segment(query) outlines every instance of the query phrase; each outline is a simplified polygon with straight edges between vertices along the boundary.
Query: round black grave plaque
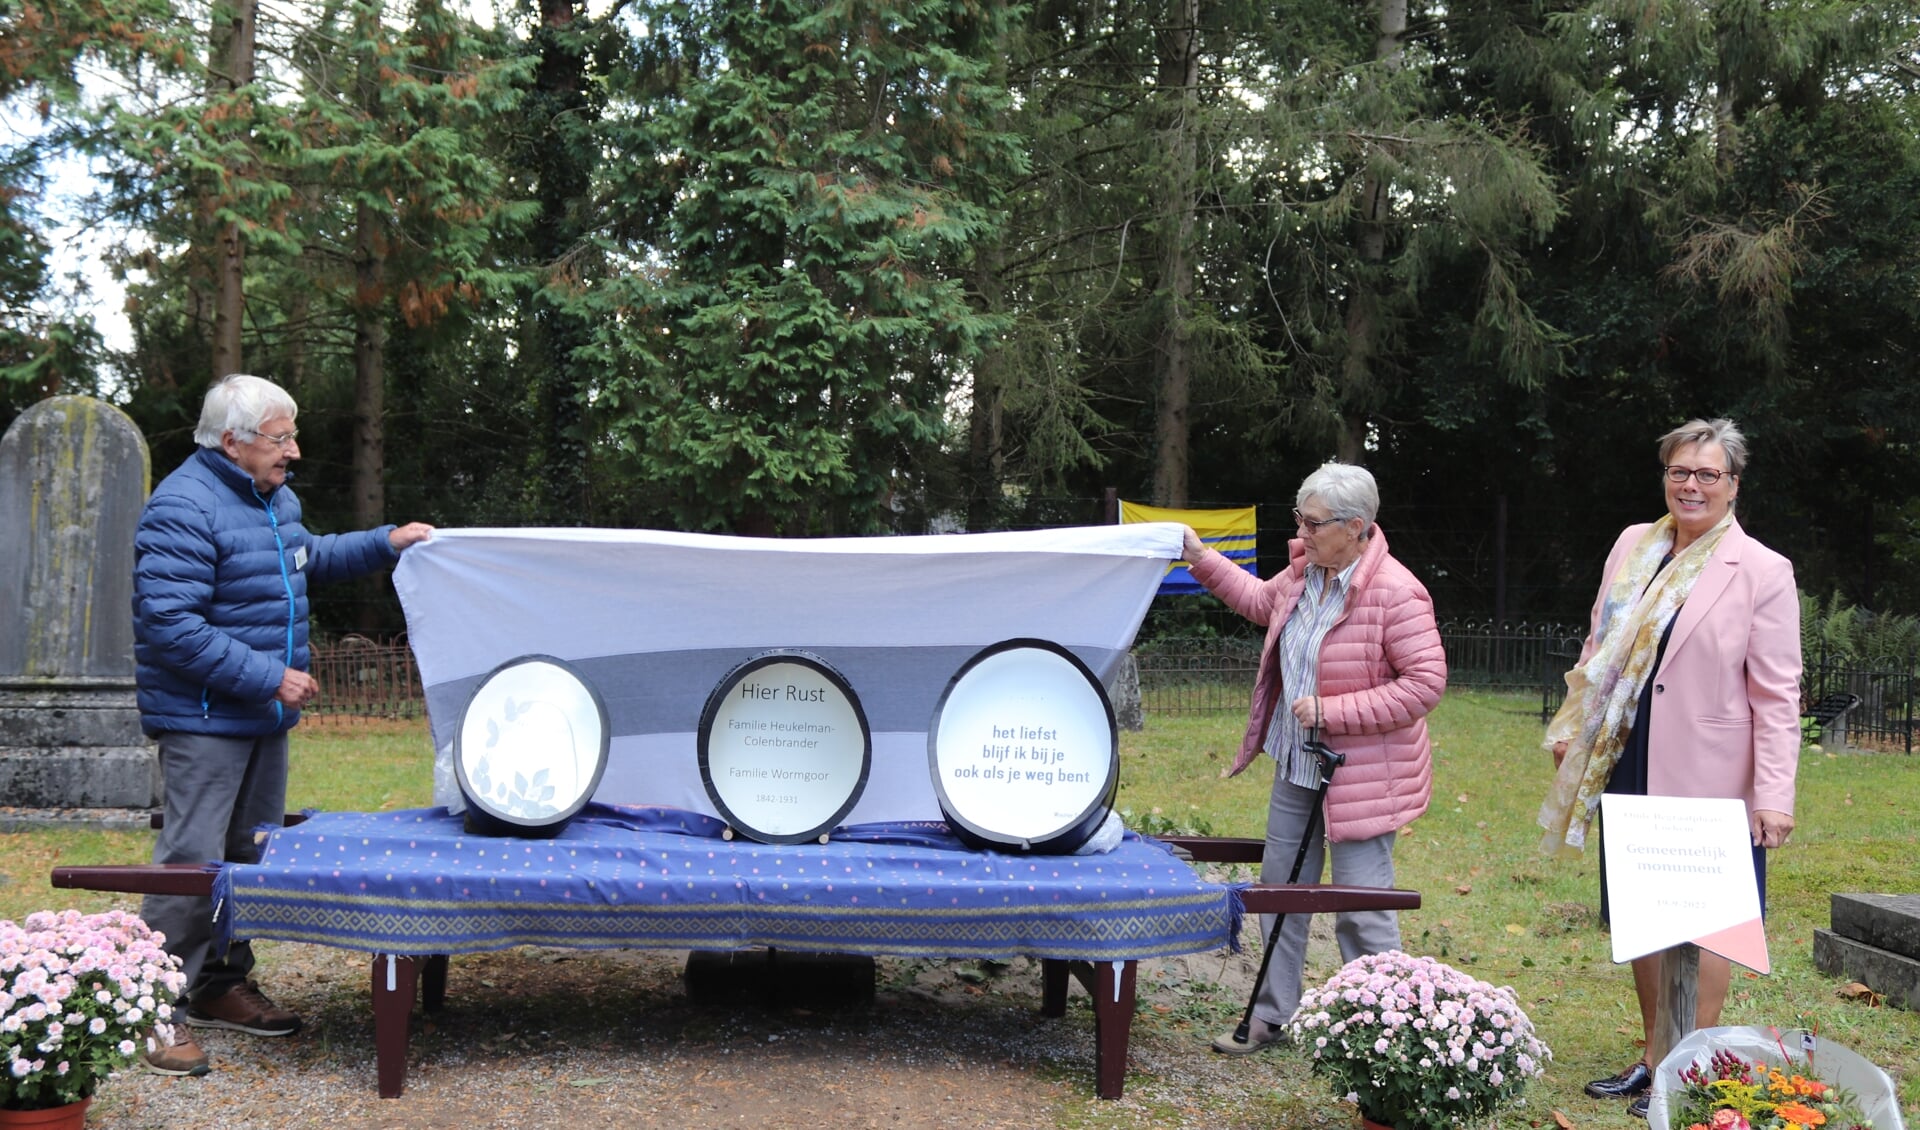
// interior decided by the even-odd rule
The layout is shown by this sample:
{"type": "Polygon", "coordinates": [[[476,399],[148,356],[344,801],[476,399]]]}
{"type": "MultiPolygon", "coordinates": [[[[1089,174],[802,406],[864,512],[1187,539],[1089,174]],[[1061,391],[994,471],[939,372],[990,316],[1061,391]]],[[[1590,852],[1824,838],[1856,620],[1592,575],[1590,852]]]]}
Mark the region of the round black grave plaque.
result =
{"type": "Polygon", "coordinates": [[[454,760],[458,784],[468,804],[466,826],[481,834],[554,837],[590,801],[605,771],[611,734],[605,705],[593,687],[570,664],[548,655],[525,655],[499,665],[482,680],[468,702],[455,735],[454,760]]]}
{"type": "Polygon", "coordinates": [[[871,735],[864,711],[848,682],[821,658],[801,651],[777,650],[758,654],[730,671],[711,692],[703,710],[698,731],[698,762],[703,784],[718,813],[734,829],[761,843],[795,843],[817,838],[835,828],[857,802],[867,782],[871,764],[871,735]]]}
{"type": "Polygon", "coordinates": [[[972,846],[1048,853],[1070,853],[1084,844],[1106,820],[1118,789],[1118,728],[1105,690],[1086,664],[1064,647],[1048,640],[1021,638],[993,644],[972,656],[950,680],[935,709],[928,733],[930,769],[942,812],[958,836],[972,846]]]}

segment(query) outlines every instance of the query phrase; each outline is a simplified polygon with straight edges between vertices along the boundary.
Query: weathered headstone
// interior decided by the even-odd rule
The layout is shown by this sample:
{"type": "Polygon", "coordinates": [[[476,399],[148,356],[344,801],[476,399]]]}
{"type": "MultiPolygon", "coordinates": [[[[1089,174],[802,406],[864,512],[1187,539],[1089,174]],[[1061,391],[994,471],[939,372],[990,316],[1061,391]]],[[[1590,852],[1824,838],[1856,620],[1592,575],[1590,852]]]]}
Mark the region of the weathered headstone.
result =
{"type": "Polygon", "coordinates": [[[1826,973],[1860,981],[1891,1003],[1912,1010],[1920,1010],[1920,894],[1831,893],[1831,929],[1815,929],[1813,955],[1816,967],[1826,973]]]}
{"type": "Polygon", "coordinates": [[[146,441],[129,417],[107,403],[86,397],[60,396],[37,403],[17,418],[0,441],[0,804],[28,808],[145,808],[155,804],[159,785],[157,752],[140,731],[135,696],[132,629],[130,617],[134,532],[151,483],[146,441]]]}

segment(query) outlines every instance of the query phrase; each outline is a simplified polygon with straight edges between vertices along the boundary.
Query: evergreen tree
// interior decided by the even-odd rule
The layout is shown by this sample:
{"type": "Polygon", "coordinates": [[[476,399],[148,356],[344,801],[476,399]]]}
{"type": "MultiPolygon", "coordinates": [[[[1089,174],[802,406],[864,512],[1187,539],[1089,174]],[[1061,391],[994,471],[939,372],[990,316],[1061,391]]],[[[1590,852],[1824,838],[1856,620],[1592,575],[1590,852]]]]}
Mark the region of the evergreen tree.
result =
{"type": "Polygon", "coordinates": [[[859,0],[823,5],[804,0],[647,4],[635,13],[649,30],[625,66],[613,68],[614,97],[636,107],[616,135],[622,151],[610,167],[609,255],[618,270],[590,295],[605,378],[594,394],[606,429],[635,473],[658,490],[664,511],[683,528],[762,533],[849,533],[886,529],[946,440],[954,389],[1003,322],[974,308],[963,284],[973,247],[995,233],[998,183],[1019,165],[1013,140],[992,127],[1004,91],[983,83],[1003,19],[1000,6],[951,0],[859,0]]]}

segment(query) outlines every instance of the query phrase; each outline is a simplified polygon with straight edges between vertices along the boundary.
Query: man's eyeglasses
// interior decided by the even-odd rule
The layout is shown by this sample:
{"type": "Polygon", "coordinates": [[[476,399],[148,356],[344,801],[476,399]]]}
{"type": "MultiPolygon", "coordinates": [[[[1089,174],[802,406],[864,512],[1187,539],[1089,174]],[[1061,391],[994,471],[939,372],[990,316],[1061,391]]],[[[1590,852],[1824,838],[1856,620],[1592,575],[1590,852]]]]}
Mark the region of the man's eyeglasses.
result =
{"type": "Polygon", "coordinates": [[[297,428],[280,435],[271,435],[258,432],[251,433],[258,438],[265,440],[280,448],[284,448],[289,443],[296,439],[298,432],[297,428]]]}
{"type": "Polygon", "coordinates": [[[1732,472],[1725,472],[1712,467],[1690,468],[1674,465],[1664,467],[1665,478],[1669,481],[1677,484],[1686,482],[1690,477],[1696,479],[1703,486],[1710,486],[1716,483],[1723,477],[1729,476],[1732,472]]]}
{"type": "Polygon", "coordinates": [[[1316,531],[1325,526],[1338,522],[1342,520],[1334,516],[1326,519],[1310,519],[1299,510],[1295,509],[1291,513],[1297,529],[1305,529],[1311,531],[1316,531]]]}

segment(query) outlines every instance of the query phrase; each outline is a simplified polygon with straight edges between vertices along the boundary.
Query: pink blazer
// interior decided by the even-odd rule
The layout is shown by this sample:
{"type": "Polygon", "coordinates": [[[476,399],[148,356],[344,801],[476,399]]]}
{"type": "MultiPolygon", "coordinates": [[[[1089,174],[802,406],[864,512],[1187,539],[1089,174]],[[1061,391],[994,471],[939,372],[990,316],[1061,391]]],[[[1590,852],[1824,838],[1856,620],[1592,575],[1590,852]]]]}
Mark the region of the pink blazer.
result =
{"type": "MultiPolygon", "coordinates": [[[[1736,521],[1724,536],[1677,616],[1662,662],[1644,693],[1653,695],[1649,739],[1649,790],[1656,796],[1743,798],[1750,813],[1758,808],[1792,814],[1800,739],[1799,715],[1801,663],[1799,601],[1790,561],[1748,536],[1736,521]]],[[[1638,524],[1623,531],[1608,557],[1581,661],[1595,650],[1600,610],[1611,577],[1650,524],[1638,524]]]]}
{"type": "MultiPolygon", "coordinates": [[[[1327,743],[1347,758],[1332,778],[1325,809],[1328,838],[1335,843],[1369,839],[1402,827],[1427,811],[1432,785],[1431,748],[1425,718],[1444,692],[1447,665],[1429,594],[1416,577],[1388,553],[1385,536],[1376,525],[1357,566],[1345,611],[1323,640],[1318,676],[1327,743]]],[[[1258,757],[1273,710],[1316,688],[1284,688],[1278,646],[1281,629],[1304,589],[1306,564],[1302,542],[1291,542],[1289,568],[1269,580],[1257,579],[1212,550],[1191,567],[1192,576],[1241,615],[1267,628],[1247,728],[1230,775],[1239,773],[1258,757]]]]}

